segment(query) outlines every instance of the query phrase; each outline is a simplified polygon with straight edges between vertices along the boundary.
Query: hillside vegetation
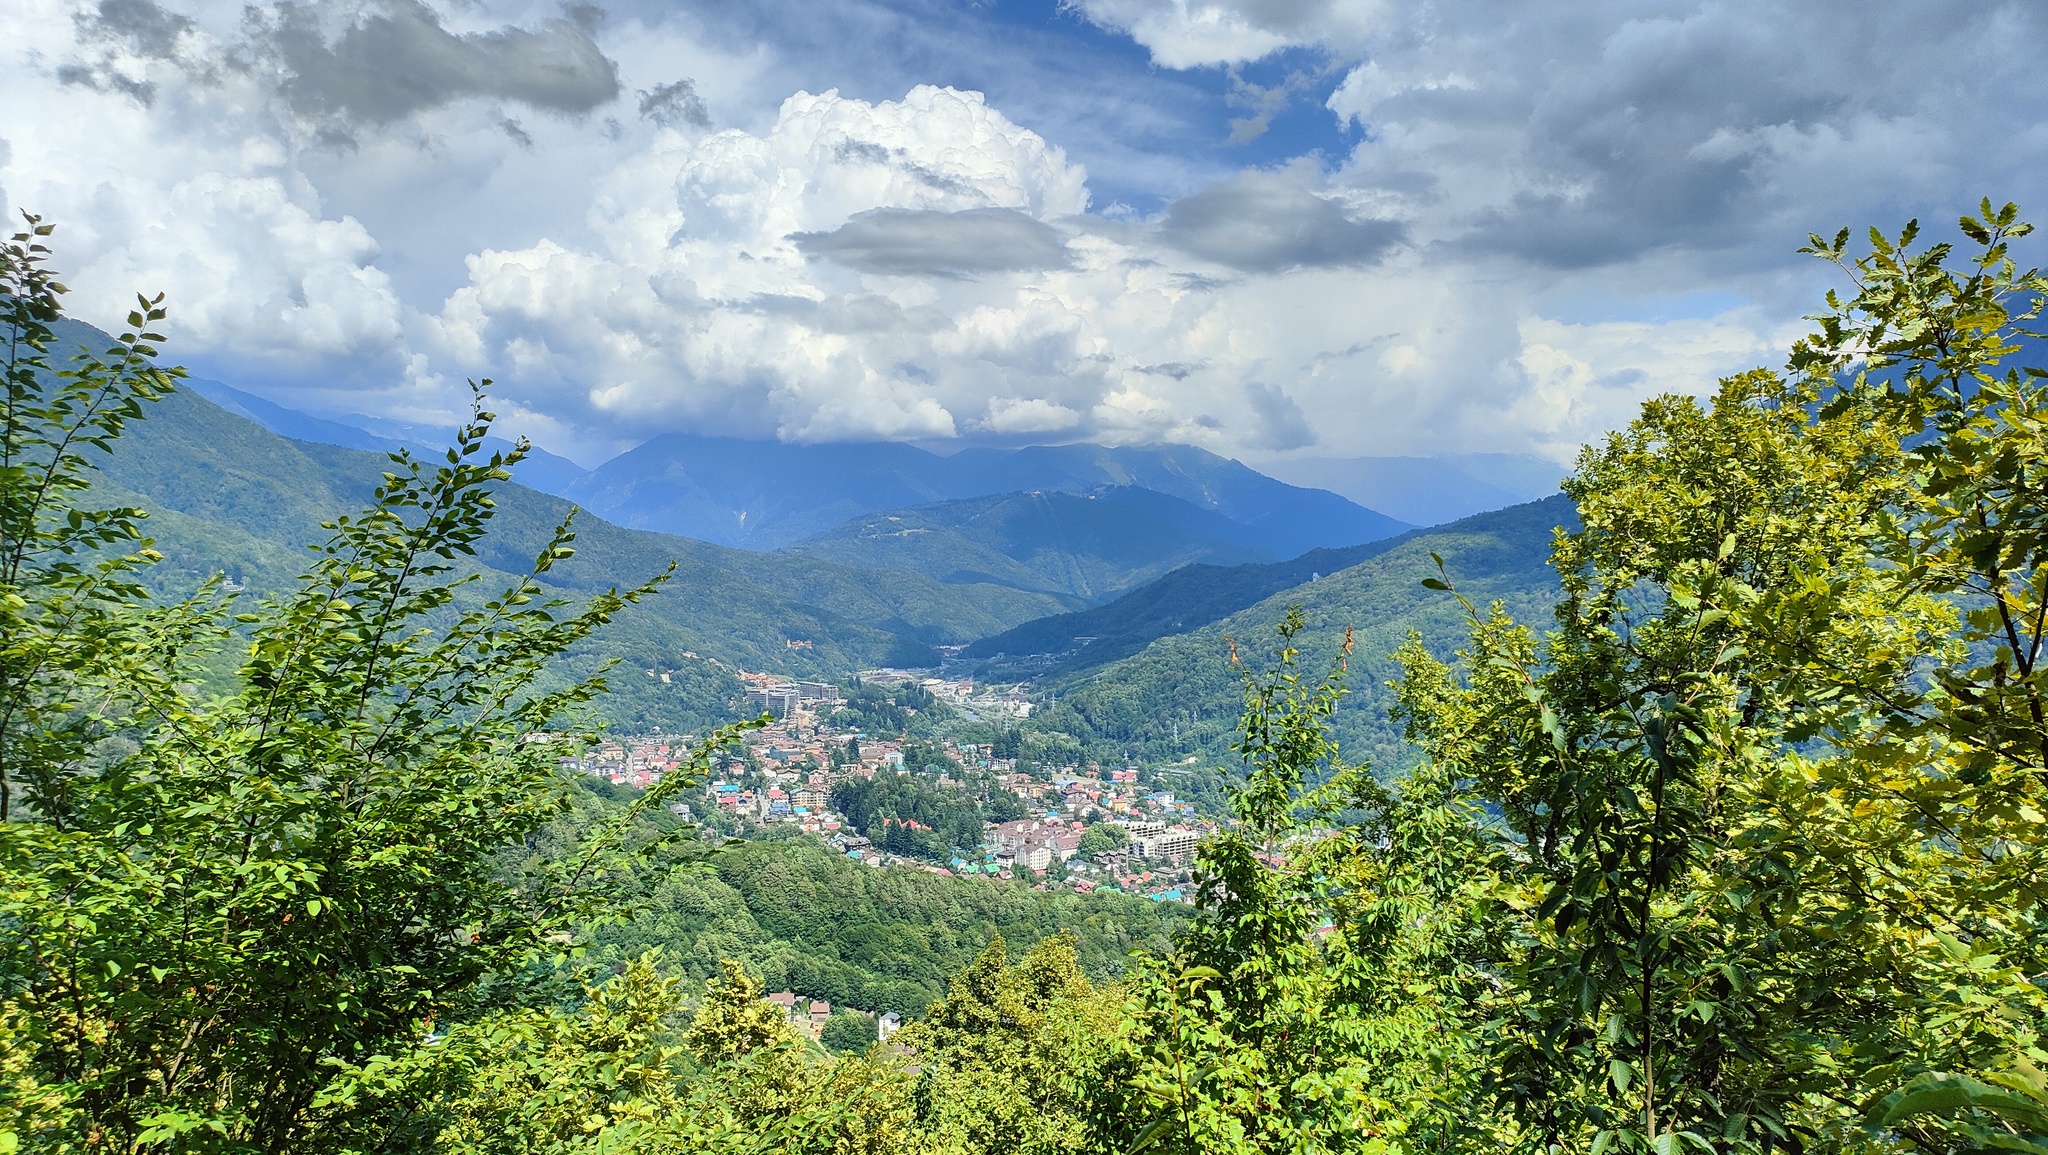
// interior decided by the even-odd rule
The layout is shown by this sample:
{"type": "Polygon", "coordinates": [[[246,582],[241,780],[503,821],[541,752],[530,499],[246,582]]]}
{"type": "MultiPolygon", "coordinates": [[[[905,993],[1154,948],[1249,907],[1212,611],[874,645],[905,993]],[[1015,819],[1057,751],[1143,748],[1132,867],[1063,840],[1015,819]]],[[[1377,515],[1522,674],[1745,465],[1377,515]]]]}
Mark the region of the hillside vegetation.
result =
{"type": "Polygon", "coordinates": [[[1236,729],[1240,691],[1232,654],[1255,667],[1271,659],[1270,628],[1292,606],[1301,608],[1305,628],[1296,643],[1309,653],[1333,652],[1350,631],[1354,639],[1350,692],[1329,721],[1348,758],[1369,760],[1388,774],[1409,767],[1417,757],[1388,713],[1399,668],[1392,656],[1413,633],[1438,650],[1454,647],[1466,625],[1458,606],[1422,584],[1438,576],[1436,556],[1468,595],[1483,604],[1496,600],[1524,620],[1539,619],[1558,594],[1558,583],[1547,562],[1554,533],[1577,526],[1571,503],[1562,496],[1473,517],[1436,530],[1407,536],[1385,551],[1337,572],[1291,586],[1198,628],[1160,638],[1136,653],[1098,667],[1069,668],[1047,679],[1039,692],[1050,706],[1033,715],[1028,728],[1039,735],[1072,737],[1097,758],[1154,762],[1225,757],[1236,729]]]}
{"type": "MultiPolygon", "coordinates": [[[[1065,606],[1054,598],[987,584],[947,584],[914,574],[860,569],[797,556],[755,553],[613,526],[587,513],[577,519],[576,554],[548,572],[547,587],[573,593],[597,590],[625,575],[657,573],[675,559],[681,597],[633,608],[599,647],[642,668],[679,669],[692,665],[685,651],[748,668],[834,676],[868,665],[919,664],[932,659],[927,645],[963,642],[1065,606]]],[[[102,469],[109,501],[128,493],[152,514],[149,529],[166,560],[151,580],[187,588],[219,570],[262,593],[286,589],[307,562],[300,543],[320,536],[320,523],[366,502],[389,462],[384,455],[282,438],[189,392],[165,396],[102,469]]],[[[506,483],[497,488],[494,533],[478,546],[477,562],[499,576],[520,569],[570,507],[564,500],[506,483]]]]}
{"type": "MultiPolygon", "coordinates": [[[[892,1010],[914,1018],[944,994],[948,980],[985,947],[993,934],[1026,948],[1063,930],[1073,936],[1079,966],[1098,982],[1125,974],[1132,949],[1165,950],[1184,909],[1119,894],[1049,894],[992,878],[956,878],[907,869],[875,869],[827,851],[807,840],[739,844],[712,850],[693,840],[656,852],[613,882],[609,900],[633,911],[631,919],[597,929],[591,940],[592,960],[620,966],[657,947],[671,972],[700,982],[718,975],[721,960],[740,960],[769,987],[874,1013],[892,1010]]],[[[592,785],[572,816],[542,834],[532,855],[543,857],[564,853],[634,797],[627,791],[592,785]]],[[[650,831],[675,825],[664,812],[644,817],[650,831]]]]}
{"type": "Polygon", "coordinates": [[[1064,598],[1076,606],[1094,602],[1190,563],[1265,560],[1275,555],[1274,543],[1262,532],[1169,496],[1136,487],[1107,487],[1079,494],[1053,491],[1007,494],[923,505],[870,515],[784,548],[786,552],[869,568],[907,570],[950,583],[988,583],[1064,598]]]}
{"type": "MultiPolygon", "coordinates": [[[[51,356],[62,299],[39,220],[0,247],[0,941],[0,1152],[911,1155],[1564,1155],[2048,1155],[2048,888],[2048,369],[2019,361],[2048,304],[2048,277],[2009,258],[2030,227],[1988,201],[1958,224],[1971,250],[1919,245],[1917,224],[1852,253],[1847,230],[1807,248],[1847,278],[1782,367],[1728,376],[1708,396],[1662,395],[1581,457],[1563,498],[1480,520],[1397,548],[1128,659],[1152,703],[1221,663],[1238,685],[1231,764],[1216,786],[1230,819],[1196,846],[1184,920],[1116,900],[1050,899],[993,884],[874,872],[812,850],[717,843],[671,810],[757,721],[711,733],[644,795],[592,790],[560,768],[592,733],[537,733],[601,695],[599,683],[547,677],[567,653],[669,591],[662,577],[561,600],[543,583],[571,554],[559,523],[521,568],[471,581],[519,456],[490,451],[485,395],[443,459],[396,461],[359,511],[337,520],[273,598],[152,598],[141,510],[107,505],[91,467],[120,457],[178,383],[156,360],[162,301],[140,300],[126,332],[69,363],[51,356]],[[1415,754],[1394,777],[1340,750],[1350,696],[1373,694],[1367,606],[1406,626],[1390,697],[1415,754]],[[871,1002],[926,999],[949,964],[943,994],[884,1045],[844,1017],[820,1047],[765,996],[769,977],[871,1002]],[[1525,588],[1545,535],[1555,591],[1525,588]]],[[[1072,682],[1059,710],[1107,690],[1106,668],[1072,682]]]]}

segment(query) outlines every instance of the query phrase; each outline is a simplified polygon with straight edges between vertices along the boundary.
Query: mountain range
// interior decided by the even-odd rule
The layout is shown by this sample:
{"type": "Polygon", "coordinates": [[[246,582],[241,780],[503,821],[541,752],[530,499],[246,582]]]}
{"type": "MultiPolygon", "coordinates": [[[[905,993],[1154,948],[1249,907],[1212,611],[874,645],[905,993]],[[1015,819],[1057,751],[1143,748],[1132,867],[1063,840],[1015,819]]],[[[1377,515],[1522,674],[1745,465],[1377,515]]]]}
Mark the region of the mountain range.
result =
{"type": "Polygon", "coordinates": [[[1427,457],[1294,458],[1265,464],[1267,474],[1300,486],[1327,490],[1415,525],[1438,525],[1483,512],[1540,499],[1556,492],[1567,469],[1550,460],[1523,454],[1467,454],[1427,457]]]}
{"type": "MultiPolygon", "coordinates": [[[[1079,446],[965,450],[947,458],[909,445],[788,445],[666,435],[593,470],[537,451],[497,493],[497,521],[478,562],[491,581],[521,570],[571,504],[561,493],[620,520],[709,527],[754,549],[580,515],[578,555],[549,574],[550,586],[570,598],[679,564],[674,582],[572,658],[564,676],[622,661],[607,708],[622,725],[698,726],[730,711],[738,668],[837,678],[869,666],[933,666],[943,645],[987,680],[1033,679],[1044,707],[1028,727],[1045,741],[1076,743],[1095,757],[1218,753],[1227,744],[1236,692],[1225,639],[1256,642],[1291,604],[1309,613],[1308,654],[1357,626],[1362,641],[1352,703],[1340,712],[1339,732],[1368,752],[1399,750],[1385,715],[1386,655],[1411,631],[1449,647],[1458,637],[1456,604],[1419,586],[1441,555],[1470,594],[1538,616],[1556,584],[1545,563],[1551,531],[1572,518],[1569,502],[1553,497],[1418,530],[1328,491],[1287,484],[1196,448],[1079,446]]],[[[325,538],[319,523],[366,503],[394,451],[442,448],[441,430],[390,422],[317,418],[215,382],[193,382],[150,409],[103,468],[103,489],[151,510],[149,528],[166,560],[155,580],[174,590],[221,571],[259,595],[286,589],[304,566],[304,544],[325,538]]],[[[1535,488],[1557,467],[1521,459],[1331,459],[1314,466],[1333,485],[1453,469],[1431,505],[1416,494],[1386,503],[1421,520],[1471,501],[1497,502],[1535,488]]]]}
{"type": "Polygon", "coordinates": [[[618,456],[566,486],[562,493],[619,524],[748,548],[772,549],[809,539],[864,515],[945,501],[1033,491],[1091,492],[1107,485],[1152,490],[1260,531],[1266,548],[1278,557],[1325,545],[1345,545],[1395,535],[1409,526],[1329,492],[1288,485],[1226,458],[1189,446],[1043,446],[1006,450],[973,447],[946,457],[902,443],[796,444],[666,433],[618,456]]]}

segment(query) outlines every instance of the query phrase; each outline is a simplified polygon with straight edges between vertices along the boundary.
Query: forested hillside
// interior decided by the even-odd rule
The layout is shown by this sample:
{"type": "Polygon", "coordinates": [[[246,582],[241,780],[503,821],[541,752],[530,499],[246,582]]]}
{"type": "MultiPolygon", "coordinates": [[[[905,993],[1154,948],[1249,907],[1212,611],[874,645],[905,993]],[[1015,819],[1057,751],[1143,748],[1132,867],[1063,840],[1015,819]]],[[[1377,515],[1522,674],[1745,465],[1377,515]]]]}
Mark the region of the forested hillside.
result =
{"type": "MultiPolygon", "coordinates": [[[[616,966],[658,947],[672,971],[699,982],[717,975],[721,959],[740,960],[769,987],[874,1013],[892,1010],[913,1018],[944,994],[947,982],[996,936],[1025,948],[1061,930],[1073,933],[1080,966],[1098,982],[1125,974],[1131,950],[1165,950],[1185,908],[1119,894],[1044,893],[996,878],[956,878],[912,870],[871,868],[799,840],[737,844],[714,851],[693,840],[676,849],[665,849],[614,882],[610,900],[632,908],[631,920],[598,929],[592,940],[593,960],[616,966]]],[[[543,834],[533,854],[561,854],[634,794],[593,785],[572,818],[543,834]]],[[[659,811],[646,820],[657,827],[676,825],[659,811]]]]}
{"type": "Polygon", "coordinates": [[[1202,627],[1158,639],[1137,653],[1099,667],[1055,673],[1039,691],[1051,705],[1033,716],[1028,726],[1035,734],[1072,736],[1097,757],[1161,762],[1198,754],[1205,762],[1226,757],[1237,724],[1240,690],[1232,652],[1255,668],[1270,660],[1270,627],[1292,606],[1302,607],[1306,627],[1299,644],[1309,653],[1331,653],[1352,630],[1355,646],[1349,694],[1330,720],[1348,758],[1369,759],[1387,773],[1408,768],[1416,757],[1386,713],[1394,699],[1390,686],[1399,669],[1392,656],[1412,632],[1436,649],[1450,649],[1463,635],[1464,619],[1457,605],[1421,584],[1437,576],[1436,556],[1465,592],[1482,603],[1497,599],[1523,620],[1540,619],[1559,589],[1547,559],[1555,530],[1576,527],[1571,503],[1562,496],[1473,517],[1403,539],[1391,549],[1335,573],[1285,589],[1202,627]]]}
{"type": "MultiPolygon", "coordinates": [[[[110,505],[105,475],[160,417],[214,420],[173,403],[178,374],[157,364],[162,302],[142,300],[123,334],[72,362],[52,358],[63,298],[37,218],[0,249],[0,925],[0,1152],[858,1155],[1496,1155],[1972,1155],[2048,1155],[2048,889],[2048,369],[2023,360],[2048,300],[2048,277],[2009,258],[2030,227],[1988,201],[1958,224],[1972,249],[1920,245],[1917,224],[1851,252],[1848,230],[1807,248],[1848,280],[1782,366],[1725,377],[1708,396],[1663,395],[1583,455],[1561,498],[1466,520],[1070,681],[1040,725],[1083,731],[1094,745],[1224,742],[1235,756],[1211,784],[1229,819],[1193,845],[1189,911],[865,866],[806,847],[729,843],[679,819],[757,719],[703,736],[644,793],[592,786],[570,769],[596,734],[550,729],[605,688],[561,677],[562,658],[686,586],[658,581],[550,598],[570,533],[541,531],[528,568],[471,576],[517,522],[485,395],[444,459],[400,462],[322,535],[272,599],[168,598],[141,510],[110,505]],[[772,985],[914,1016],[884,1043],[851,1018],[826,1032],[764,997],[772,985]],[[1391,704],[1412,752],[1369,721],[1391,704]]],[[[242,458],[224,441],[212,483],[128,473],[133,486],[281,537],[302,512],[260,504],[263,464],[343,497],[324,457],[242,458]]]]}
{"type": "Polygon", "coordinates": [[[1096,601],[1190,563],[1268,560],[1279,551],[1267,534],[1170,496],[1134,487],[1107,487],[1083,493],[1048,491],[1007,494],[910,507],[865,517],[784,548],[786,552],[869,568],[905,570],[951,583],[989,583],[1066,598],[1074,607],[1096,601]]]}
{"type": "MultiPolygon", "coordinates": [[[[616,527],[586,513],[577,522],[576,554],[548,572],[548,586],[577,595],[662,571],[677,560],[676,596],[627,611],[612,632],[575,651],[579,663],[617,655],[631,668],[685,672],[697,687],[719,686],[713,696],[629,685],[619,720],[690,729],[700,726],[710,703],[728,698],[736,685],[688,653],[748,668],[837,677],[865,665],[922,664],[933,659],[927,645],[962,642],[1065,606],[1059,600],[999,586],[940,582],[914,574],[860,569],[802,557],[755,553],[616,527]]],[[[189,589],[217,570],[260,594],[284,590],[307,563],[301,543],[320,537],[319,523],[365,503],[389,462],[384,455],[284,439],[181,390],[163,398],[103,468],[102,490],[112,502],[128,494],[151,512],[148,528],[165,560],[150,579],[162,589],[189,589]]],[[[477,560],[501,579],[530,562],[570,503],[508,483],[497,490],[495,532],[478,547],[477,560]]]]}

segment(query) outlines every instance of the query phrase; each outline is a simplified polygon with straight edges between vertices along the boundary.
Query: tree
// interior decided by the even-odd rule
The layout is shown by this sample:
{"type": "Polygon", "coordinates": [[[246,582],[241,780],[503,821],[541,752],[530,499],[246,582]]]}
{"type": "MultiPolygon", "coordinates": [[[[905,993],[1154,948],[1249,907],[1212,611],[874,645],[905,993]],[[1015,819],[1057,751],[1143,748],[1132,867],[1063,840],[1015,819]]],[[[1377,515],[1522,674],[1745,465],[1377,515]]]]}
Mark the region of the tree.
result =
{"type": "MultiPolygon", "coordinates": [[[[9,809],[0,837],[0,977],[13,1007],[32,1028],[34,1078],[65,1093],[78,1131],[100,1146],[314,1151],[348,1146],[349,1112],[327,1094],[344,1068],[423,1045],[486,974],[519,969],[596,915],[621,823],[514,887],[497,876],[497,856],[561,812],[568,784],[554,767],[560,746],[529,741],[604,689],[601,676],[543,693],[535,678],[555,658],[664,580],[569,603],[548,597],[541,578],[572,551],[572,525],[562,523],[529,572],[495,595],[477,593],[469,560],[493,513],[490,491],[527,452],[483,453],[490,416],[479,404],[440,466],[396,453],[369,510],[337,519],[295,591],[241,611],[212,584],[182,603],[154,604],[133,575],[154,559],[140,533],[142,510],[89,508],[89,451],[117,452],[119,432],[178,376],[152,366],[161,303],[146,300],[110,350],[52,361],[62,288],[45,269],[47,227],[33,220],[0,254],[9,355],[0,502],[6,537],[0,568],[0,752],[9,809]],[[207,653],[238,645],[247,654],[223,689],[203,694],[207,653]]],[[[688,781],[676,773],[637,805],[658,806],[688,781]]],[[[702,758],[735,736],[728,730],[701,747],[702,758]]]]}
{"type": "Polygon", "coordinates": [[[1114,1029],[1116,1003],[1092,985],[1077,965],[1074,936],[1064,932],[1046,938],[1012,965],[1001,935],[994,935],[980,955],[950,981],[946,997],[895,1037],[915,1054],[922,1071],[915,1096],[914,1122],[924,1150],[983,1155],[1052,1155],[1075,1150],[1082,1141],[1081,1095],[1092,1082],[1104,1039],[1114,1029]]]}
{"type": "Polygon", "coordinates": [[[1401,705],[1434,767],[1503,820],[1515,850],[1505,892],[1514,911],[1488,1079],[1497,1104],[1531,1144],[1602,1148],[1756,1150],[1905,1142],[1941,1149],[1982,1141],[1989,1120],[2005,1144],[2031,1145],[2039,1108],[2027,1105],[2044,999],[2026,975],[2041,973],[2036,876],[2041,755],[2035,708],[2044,568],[2032,527],[2039,510],[2041,372],[1995,369],[2012,354],[2048,283],[2011,265],[2005,243],[2026,228],[1990,204],[1961,228],[1982,250],[1955,274],[1947,245],[1914,251],[1915,225],[1850,266],[1845,233],[1811,250],[1852,270],[1859,292],[1847,303],[1832,295],[1819,332],[1795,345],[1786,377],[1761,370],[1727,379],[1709,406],[1681,396],[1653,399],[1630,427],[1585,454],[1568,485],[1584,528],[1559,537],[1554,557],[1566,594],[1547,638],[1476,606],[1461,675],[1411,645],[1401,705]]]}
{"type": "Polygon", "coordinates": [[[1278,660],[1266,671],[1241,670],[1245,704],[1236,745],[1245,769],[1228,791],[1235,826],[1204,839],[1195,856],[1196,914],[1168,957],[1149,960],[1129,989],[1124,1023],[1089,1090],[1090,1150],[1184,1152],[1310,1152],[1414,1146],[1435,1150],[1487,1126],[1461,1108],[1481,1019],[1474,1009],[1487,984],[1484,904],[1497,854],[1473,812],[1439,783],[1406,798],[1380,789],[1363,767],[1344,764],[1326,724],[1342,695],[1348,644],[1320,679],[1304,676],[1294,641],[1303,620],[1297,607],[1280,622],[1278,660]]]}
{"type": "Polygon", "coordinates": [[[796,1040],[783,1009],[765,999],[763,985],[734,960],[721,960],[720,976],[707,982],[702,1003],[685,1036],[685,1043],[699,1061],[711,1066],[734,1060],[761,1049],[790,1043],[796,1040]]]}
{"type": "Polygon", "coordinates": [[[1115,823],[1095,822],[1084,828],[1078,847],[1078,854],[1090,858],[1108,851],[1118,850],[1129,844],[1129,833],[1126,827],[1115,823]]]}
{"type": "Polygon", "coordinates": [[[821,1030],[820,1042],[827,1050],[837,1054],[860,1053],[877,1040],[877,1028],[873,1018],[860,1012],[841,1008],[833,1012],[821,1030]]]}

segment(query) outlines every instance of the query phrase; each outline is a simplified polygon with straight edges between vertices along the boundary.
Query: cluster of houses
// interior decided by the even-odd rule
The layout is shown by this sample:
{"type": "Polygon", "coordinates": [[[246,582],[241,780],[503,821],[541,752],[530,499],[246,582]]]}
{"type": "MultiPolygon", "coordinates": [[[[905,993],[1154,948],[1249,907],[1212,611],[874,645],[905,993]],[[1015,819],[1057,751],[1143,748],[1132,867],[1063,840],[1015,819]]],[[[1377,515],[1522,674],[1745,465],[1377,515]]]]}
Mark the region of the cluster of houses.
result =
{"type": "MultiPolygon", "coordinates": [[[[714,767],[701,799],[692,800],[727,827],[786,823],[857,860],[875,866],[898,864],[947,873],[987,874],[1005,878],[1041,874],[1076,859],[1086,825],[1106,821],[1126,828],[1127,846],[1075,864],[1060,885],[1086,891],[1104,887],[1178,899],[1172,884],[1185,870],[1201,837],[1213,827],[1167,789],[1143,787],[1138,769],[1071,766],[1045,779],[1022,772],[988,745],[942,741],[944,754],[963,770],[991,776],[1026,803],[1029,816],[989,827],[980,858],[958,857],[945,864],[906,860],[879,852],[831,810],[831,788],[840,781],[904,767],[902,740],[839,731],[830,716],[844,701],[833,684],[741,671],[750,708],[772,715],[772,724],[746,734],[744,751],[714,767]]],[[[657,734],[609,741],[563,764],[643,789],[686,762],[696,739],[657,734]]],[[[923,679],[922,685],[940,699],[985,716],[1022,717],[1028,710],[1018,689],[976,686],[970,679],[923,679]]],[[[883,683],[915,677],[901,671],[866,671],[864,677],[883,683]]],[[[678,801],[671,808],[695,821],[690,801],[678,801]]],[[[951,774],[941,774],[938,785],[953,784],[951,774]]]]}
{"type": "MultiPolygon", "coordinates": [[[[829,1001],[803,998],[787,990],[764,995],[765,1001],[775,1006],[784,1014],[786,1022],[795,1031],[814,1041],[818,1041],[833,1011],[829,1001]]],[[[875,1020],[878,1040],[886,1042],[902,1025],[901,1015],[892,1011],[875,1016],[865,1012],[857,1012],[875,1020]]]]}

